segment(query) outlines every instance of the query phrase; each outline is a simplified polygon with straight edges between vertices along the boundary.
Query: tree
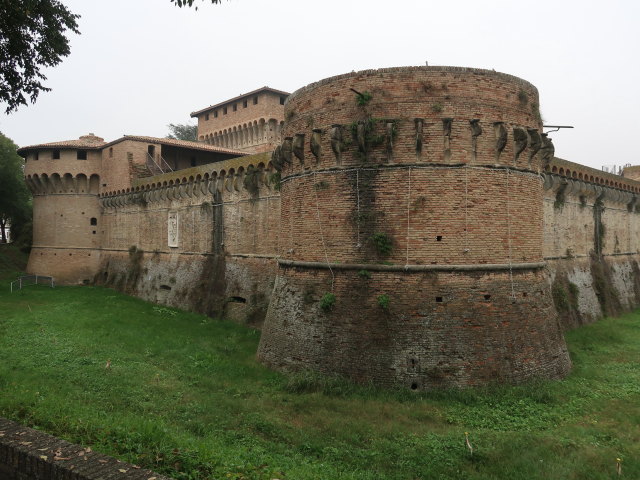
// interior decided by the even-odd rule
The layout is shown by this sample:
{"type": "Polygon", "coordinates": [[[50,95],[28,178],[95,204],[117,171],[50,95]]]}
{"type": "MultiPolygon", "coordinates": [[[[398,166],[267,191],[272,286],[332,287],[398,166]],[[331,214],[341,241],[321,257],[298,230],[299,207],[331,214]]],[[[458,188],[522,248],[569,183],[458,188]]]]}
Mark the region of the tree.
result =
{"type": "Polygon", "coordinates": [[[58,65],[70,52],[69,42],[66,36],[67,29],[79,35],[77,23],[79,16],[72,13],[57,0],[0,0],[0,102],[7,103],[6,114],[15,111],[21,105],[27,105],[27,97],[33,104],[41,91],[51,91],[41,83],[47,79],[40,69],[58,65]]]}
{"type": "Polygon", "coordinates": [[[185,124],[169,124],[168,127],[170,131],[166,138],[182,140],[193,141],[197,141],[197,125],[185,124]]]}
{"type": "Polygon", "coordinates": [[[0,243],[6,243],[7,239],[5,231],[7,224],[11,224],[12,238],[21,238],[31,222],[31,196],[24,181],[24,161],[16,152],[17,147],[12,140],[0,133],[0,243]]]}
{"type": "MultiPolygon", "coordinates": [[[[173,3],[180,7],[186,6],[191,7],[193,4],[195,0],[171,0],[171,3],[173,3]]],[[[216,4],[221,3],[221,0],[211,0],[211,4],[216,4]]],[[[198,9],[197,5],[196,7],[196,11],[198,9]]]]}

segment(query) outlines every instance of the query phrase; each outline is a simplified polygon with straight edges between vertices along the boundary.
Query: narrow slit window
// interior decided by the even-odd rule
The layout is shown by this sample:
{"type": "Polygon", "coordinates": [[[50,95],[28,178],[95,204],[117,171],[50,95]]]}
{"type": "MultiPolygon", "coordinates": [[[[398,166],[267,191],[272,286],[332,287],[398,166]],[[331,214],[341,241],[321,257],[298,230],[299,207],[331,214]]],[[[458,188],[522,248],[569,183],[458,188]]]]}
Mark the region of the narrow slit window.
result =
{"type": "Polygon", "coordinates": [[[96,217],[92,217],[90,220],[90,225],[92,226],[96,226],[97,224],[97,219],[96,217]]]}

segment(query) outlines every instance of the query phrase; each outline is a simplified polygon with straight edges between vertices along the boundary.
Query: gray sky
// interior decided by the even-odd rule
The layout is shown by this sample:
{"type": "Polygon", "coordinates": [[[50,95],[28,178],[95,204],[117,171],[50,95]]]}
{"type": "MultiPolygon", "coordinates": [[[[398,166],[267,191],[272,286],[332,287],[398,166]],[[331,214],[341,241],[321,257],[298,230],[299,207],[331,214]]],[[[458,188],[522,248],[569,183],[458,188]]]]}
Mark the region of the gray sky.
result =
{"type": "Polygon", "coordinates": [[[41,94],[37,103],[0,117],[0,130],[21,146],[76,138],[91,131],[111,141],[125,134],[166,136],[168,123],[188,123],[190,112],[266,85],[291,92],[316,80],[354,70],[411,65],[450,65],[493,69],[523,78],[539,87],[542,116],[547,124],[572,125],[576,128],[552,134],[557,156],[590,166],[640,164],[640,157],[635,148],[640,112],[640,3],[635,0],[541,0],[533,2],[498,0],[392,0],[270,0],[224,0],[220,6],[198,1],[199,9],[178,9],[167,0],[61,0],[74,12],[82,16],[78,24],[83,35],[71,37],[71,56],[46,73],[52,92],[41,94]]]}

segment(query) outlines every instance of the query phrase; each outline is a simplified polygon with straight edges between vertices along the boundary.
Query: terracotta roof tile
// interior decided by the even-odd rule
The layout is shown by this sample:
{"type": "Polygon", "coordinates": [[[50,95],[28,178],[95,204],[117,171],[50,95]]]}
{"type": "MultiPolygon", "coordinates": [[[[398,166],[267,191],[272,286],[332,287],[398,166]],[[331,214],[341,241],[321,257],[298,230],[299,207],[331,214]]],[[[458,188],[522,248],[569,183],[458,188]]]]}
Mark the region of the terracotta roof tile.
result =
{"type": "Polygon", "coordinates": [[[69,140],[25,146],[18,149],[19,154],[25,153],[32,150],[43,149],[79,149],[98,150],[102,148],[106,143],[103,138],[91,134],[80,137],[78,140],[69,140]]]}
{"type": "Polygon", "coordinates": [[[126,135],[118,139],[103,145],[103,148],[126,140],[138,141],[187,148],[204,151],[222,153],[226,153],[241,156],[248,155],[248,153],[238,150],[221,147],[200,142],[197,142],[147,136],[130,135],[126,135]]]}
{"type": "Polygon", "coordinates": [[[282,95],[289,96],[290,93],[275,89],[265,86],[247,93],[232,98],[216,104],[212,105],[191,113],[190,116],[195,117],[202,113],[213,109],[221,106],[227,104],[234,102],[246,97],[251,96],[264,91],[268,92],[272,92],[278,95],[282,95]]]}

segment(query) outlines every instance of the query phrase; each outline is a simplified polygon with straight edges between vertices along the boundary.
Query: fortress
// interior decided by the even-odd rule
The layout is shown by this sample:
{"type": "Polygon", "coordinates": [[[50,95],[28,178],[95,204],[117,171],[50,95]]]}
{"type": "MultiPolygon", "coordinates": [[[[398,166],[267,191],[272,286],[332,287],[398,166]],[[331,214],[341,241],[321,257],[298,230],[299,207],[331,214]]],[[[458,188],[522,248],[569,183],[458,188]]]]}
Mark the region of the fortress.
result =
{"type": "Polygon", "coordinates": [[[355,72],[322,80],[290,94],[266,87],[192,113],[198,120],[198,143],[129,135],[108,143],[92,134],[76,140],[23,147],[18,152],[26,158],[25,178],[34,196],[34,242],[27,271],[55,277],[59,283],[107,285],[148,300],[230,318],[263,328],[257,357],[267,365],[280,370],[307,369],[413,390],[564,377],[571,366],[562,331],[640,305],[640,205],[640,167],[627,167],[622,177],[556,158],[552,142],[543,131],[537,88],[522,79],[493,71],[455,67],[405,67],[355,72]]]}

